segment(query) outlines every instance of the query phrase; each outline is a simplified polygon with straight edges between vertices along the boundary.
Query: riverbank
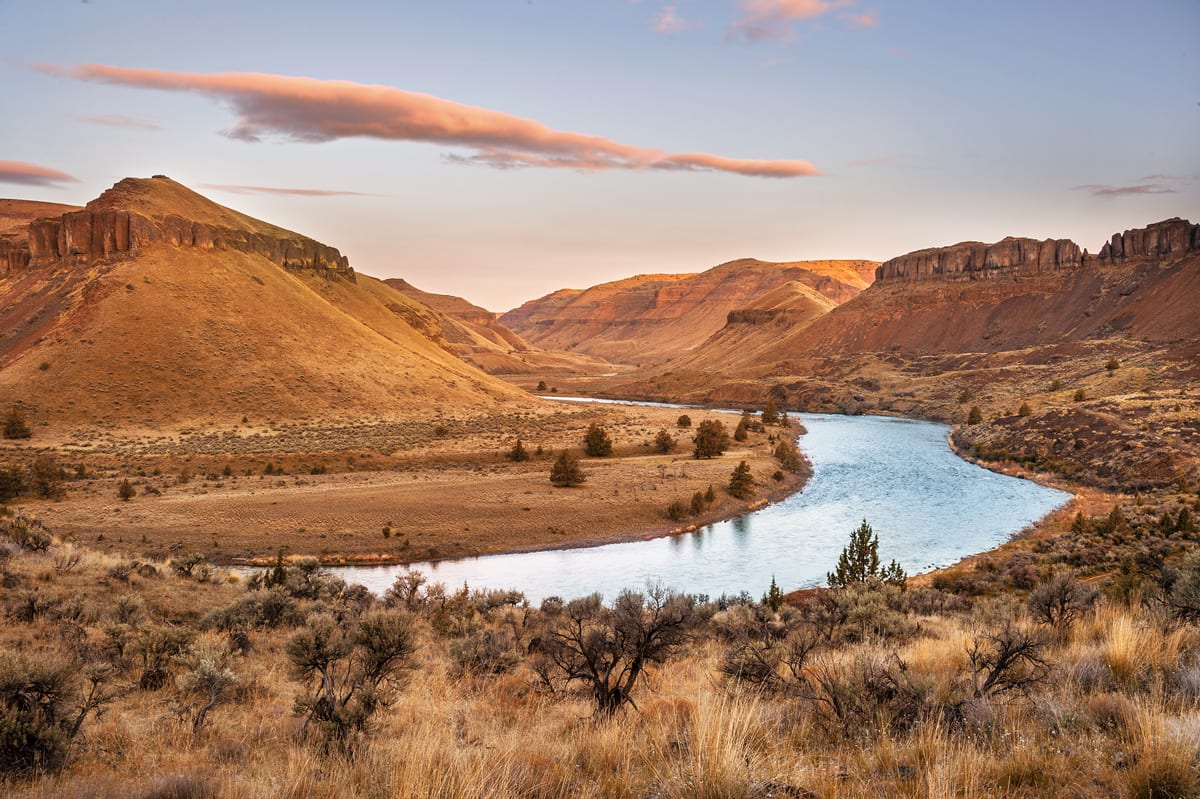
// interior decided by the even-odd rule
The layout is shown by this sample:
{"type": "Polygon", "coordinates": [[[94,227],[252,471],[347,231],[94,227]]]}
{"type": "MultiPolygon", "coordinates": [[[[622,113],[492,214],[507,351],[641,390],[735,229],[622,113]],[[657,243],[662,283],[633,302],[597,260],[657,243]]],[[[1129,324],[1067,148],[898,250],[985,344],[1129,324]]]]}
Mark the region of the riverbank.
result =
{"type": "MultiPolygon", "coordinates": [[[[111,474],[68,482],[63,501],[22,503],[19,510],[38,516],[54,532],[105,552],[133,551],[159,557],[193,552],[221,565],[267,563],[278,554],[316,556],[326,565],[393,564],[633,541],[680,533],[743,514],[801,490],[808,473],[783,471],[772,453],[779,436],[794,438],[800,428],[767,427],[713,459],[693,459],[691,438],[702,420],[720,419],[731,432],[737,417],[689,408],[691,427],[678,427],[679,409],[579,404],[547,418],[511,424],[510,431],[454,428],[418,446],[381,455],[382,443],[365,439],[351,452],[255,453],[254,460],[218,452],[123,455],[111,474]],[[549,482],[549,468],[561,448],[581,450],[584,431],[593,421],[604,426],[614,442],[613,456],[581,459],[587,480],[576,488],[555,488],[549,482]],[[732,470],[746,459],[757,486],[745,500],[730,496],[726,490],[732,470]],[[506,457],[519,435],[532,460],[517,463],[506,457]],[[659,453],[654,440],[663,429],[677,441],[672,452],[659,453]],[[118,499],[118,485],[129,478],[137,495],[128,502],[118,499]],[[692,513],[692,497],[711,488],[713,500],[692,513]],[[681,519],[668,517],[672,502],[682,506],[681,519]]],[[[320,442],[321,430],[289,432],[287,441],[320,442]]]]}

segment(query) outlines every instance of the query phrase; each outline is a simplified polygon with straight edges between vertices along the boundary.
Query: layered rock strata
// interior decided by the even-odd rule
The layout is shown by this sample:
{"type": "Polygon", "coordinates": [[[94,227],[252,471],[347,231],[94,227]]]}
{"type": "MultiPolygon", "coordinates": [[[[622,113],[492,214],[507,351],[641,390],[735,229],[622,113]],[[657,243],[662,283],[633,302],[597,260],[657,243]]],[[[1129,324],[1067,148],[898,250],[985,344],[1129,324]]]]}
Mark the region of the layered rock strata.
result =
{"type": "MultiPolygon", "coordinates": [[[[193,247],[205,250],[231,250],[260,255],[289,271],[311,270],[328,279],[342,278],[354,283],[355,276],[347,258],[334,248],[301,236],[287,237],[197,222],[171,215],[156,219],[131,211],[87,209],[58,217],[34,220],[29,227],[27,256],[17,252],[8,256],[9,269],[31,264],[37,266],[64,259],[74,263],[89,263],[135,252],[151,244],[164,243],[179,247],[193,247]]],[[[5,254],[0,245],[0,258],[5,254]]]]}

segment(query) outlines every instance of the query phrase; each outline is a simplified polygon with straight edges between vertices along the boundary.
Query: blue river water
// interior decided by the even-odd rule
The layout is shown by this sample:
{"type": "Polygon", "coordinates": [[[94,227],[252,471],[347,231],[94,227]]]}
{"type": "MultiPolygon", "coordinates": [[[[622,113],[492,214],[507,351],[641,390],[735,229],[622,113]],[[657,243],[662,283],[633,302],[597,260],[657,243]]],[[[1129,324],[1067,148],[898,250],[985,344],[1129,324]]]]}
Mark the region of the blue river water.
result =
{"type": "Polygon", "coordinates": [[[333,572],[382,594],[401,571],[410,567],[451,588],[518,588],[535,604],[548,596],[574,597],[599,592],[610,600],[624,588],[640,589],[654,582],[682,592],[716,596],[747,591],[756,598],[764,594],[773,577],[784,591],[823,584],[853,530],[866,518],[878,536],[881,561],[897,560],[910,573],[927,571],[992,548],[1070,500],[1072,495],[1028,481],[994,473],[958,458],[947,445],[948,426],[893,417],[797,414],[809,432],[797,442],[813,464],[813,477],[800,493],[746,515],[680,535],[593,547],[487,556],[398,566],[338,567],[333,572]]]}

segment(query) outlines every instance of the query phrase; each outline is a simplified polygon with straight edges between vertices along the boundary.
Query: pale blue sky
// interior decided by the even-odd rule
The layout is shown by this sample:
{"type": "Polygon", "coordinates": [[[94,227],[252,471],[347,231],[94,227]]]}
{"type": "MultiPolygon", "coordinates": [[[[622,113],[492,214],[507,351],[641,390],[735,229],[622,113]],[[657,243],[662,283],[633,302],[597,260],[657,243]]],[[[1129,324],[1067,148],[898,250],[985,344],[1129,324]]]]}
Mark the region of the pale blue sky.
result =
{"type": "Polygon", "coordinates": [[[169,175],[228,205],[335,245],[368,275],[404,277],[425,290],[458,294],[498,311],[564,286],[581,287],[638,273],[699,271],[729,259],[885,258],[925,246],[1014,235],[1068,237],[1094,251],[1113,232],[1173,216],[1200,218],[1200,7],[1198,0],[1134,2],[1022,2],[790,0],[558,0],[498,0],[385,3],[0,0],[0,79],[7,113],[0,129],[0,160],[59,170],[77,181],[24,179],[0,169],[0,196],[83,203],[123,176],[169,175]],[[809,161],[821,176],[756,177],[734,170],[501,168],[447,158],[480,154],[456,141],[354,135],[311,144],[281,134],[321,123],[319,109],[265,130],[258,144],[221,135],[240,121],[233,96],[95,82],[29,68],[35,62],[70,69],[82,64],[195,75],[238,72],[344,81],[420,93],[647,150],[765,161],[809,161]],[[356,195],[237,194],[199,184],[360,192],[356,195]]]}

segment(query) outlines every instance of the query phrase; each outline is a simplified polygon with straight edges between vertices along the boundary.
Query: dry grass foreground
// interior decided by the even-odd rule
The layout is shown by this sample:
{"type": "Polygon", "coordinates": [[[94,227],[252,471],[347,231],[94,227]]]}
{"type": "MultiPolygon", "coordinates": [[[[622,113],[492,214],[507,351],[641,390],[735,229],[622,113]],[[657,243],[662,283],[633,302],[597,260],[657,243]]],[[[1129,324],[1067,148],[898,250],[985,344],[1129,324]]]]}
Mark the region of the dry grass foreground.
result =
{"type": "MultiPolygon", "coordinates": [[[[596,715],[589,695],[551,679],[528,650],[561,610],[529,608],[508,594],[400,593],[387,601],[411,626],[415,648],[401,679],[347,750],[303,738],[295,700],[307,691],[288,663],[296,641],[330,618],[348,627],[372,613],[370,597],[296,566],[276,589],[251,589],[199,564],[131,561],[44,539],[42,552],[3,545],[5,625],[0,632],[0,688],[10,697],[24,674],[67,662],[71,690],[82,689],[83,675],[103,675],[101,700],[65,748],[46,742],[64,767],[10,775],[0,788],[12,798],[412,797],[416,799],[616,797],[674,799],[714,797],[1195,797],[1200,787],[1200,630],[1173,612],[1182,580],[1200,596],[1200,559],[1189,560],[1169,591],[1148,578],[1130,596],[1101,598],[1068,578],[1064,615],[1042,617],[1046,606],[1014,594],[972,599],[943,591],[914,588],[905,593],[879,586],[818,593],[801,609],[750,602],[708,605],[685,646],[664,663],[654,664],[634,696],[637,704],[611,716],[596,715]],[[207,700],[200,677],[216,673],[223,686],[199,726],[196,717],[207,700]],[[1033,645],[1004,668],[995,656],[1006,640],[1033,645]]],[[[21,716],[11,703],[0,708],[5,723],[21,716]]],[[[0,731],[9,756],[14,726],[0,731]]]]}
{"type": "Polygon", "coordinates": [[[481,420],[444,420],[422,436],[403,426],[411,438],[401,444],[388,424],[340,436],[316,427],[291,426],[275,435],[208,435],[122,443],[109,438],[86,448],[59,447],[61,464],[104,476],[68,482],[65,500],[23,504],[54,532],[103,551],[137,550],[148,554],[199,553],[212,562],[266,562],[282,548],[290,555],[316,555],[326,563],[392,563],[611,542],[666,534],[728,518],[799,489],[805,475],[784,470],[773,454],[777,436],[795,437],[795,431],[772,426],[734,443],[721,457],[697,460],[692,457],[692,435],[704,419],[721,419],[732,435],[738,416],[691,410],[692,427],[676,427],[681,410],[562,405],[562,413],[481,420]],[[572,488],[553,488],[548,475],[556,453],[566,447],[581,451],[585,429],[593,420],[605,426],[615,446],[613,456],[581,459],[587,482],[572,488]],[[743,459],[749,463],[757,485],[751,497],[737,499],[726,492],[732,470],[743,459]],[[520,435],[533,460],[516,464],[505,456],[520,435]],[[716,500],[696,514],[689,508],[693,495],[713,487],[716,500]],[[660,455],[653,444],[662,429],[678,440],[674,452],[660,455]],[[138,495],[129,502],[119,500],[118,486],[129,476],[138,495]],[[689,512],[671,519],[666,512],[673,501],[683,504],[689,512]]]}

